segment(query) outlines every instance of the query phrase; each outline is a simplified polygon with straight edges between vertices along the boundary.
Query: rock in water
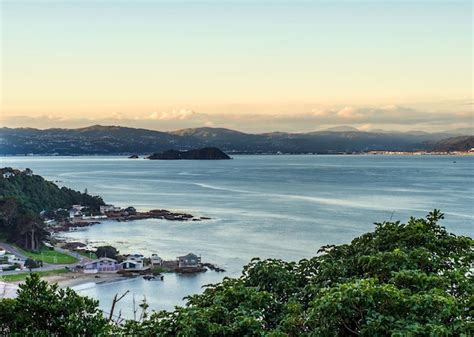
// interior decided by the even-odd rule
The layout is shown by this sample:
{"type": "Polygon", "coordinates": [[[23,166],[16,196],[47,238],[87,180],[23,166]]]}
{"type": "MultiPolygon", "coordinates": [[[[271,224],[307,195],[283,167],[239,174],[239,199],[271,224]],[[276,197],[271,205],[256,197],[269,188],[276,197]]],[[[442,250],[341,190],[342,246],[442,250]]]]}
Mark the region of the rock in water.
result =
{"type": "Polygon", "coordinates": [[[148,159],[157,160],[222,160],[231,159],[228,155],[221,150],[217,148],[213,147],[207,147],[209,148],[195,149],[183,151],[175,150],[168,150],[161,153],[156,153],[149,156],[148,159]]]}

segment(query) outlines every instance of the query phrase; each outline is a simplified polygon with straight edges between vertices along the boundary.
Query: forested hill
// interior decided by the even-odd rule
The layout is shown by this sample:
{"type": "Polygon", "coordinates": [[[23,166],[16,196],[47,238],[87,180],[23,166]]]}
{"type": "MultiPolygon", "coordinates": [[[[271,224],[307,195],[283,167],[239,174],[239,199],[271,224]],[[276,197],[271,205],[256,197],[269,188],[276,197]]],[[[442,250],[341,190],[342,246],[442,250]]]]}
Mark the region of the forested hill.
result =
{"type": "Polygon", "coordinates": [[[442,140],[437,142],[433,144],[432,149],[434,151],[444,152],[463,151],[468,151],[474,148],[474,136],[457,136],[459,137],[454,137],[442,140]]]}
{"type": "Polygon", "coordinates": [[[321,131],[305,133],[296,133],[276,132],[256,134],[251,134],[223,128],[214,128],[206,127],[167,132],[116,126],[104,126],[97,125],[89,127],[76,129],[50,129],[42,130],[27,128],[0,128],[0,155],[23,155],[27,154],[48,155],[87,155],[150,154],[165,151],[170,149],[185,150],[197,148],[216,147],[227,153],[322,153],[336,153],[361,152],[373,150],[402,151],[427,150],[433,143],[457,135],[453,133],[397,132],[377,131],[365,132],[352,128],[339,128],[321,131]]]}
{"type": "Polygon", "coordinates": [[[28,169],[22,171],[10,168],[2,168],[0,171],[0,201],[9,198],[15,198],[27,209],[37,213],[46,210],[61,208],[69,208],[74,204],[79,204],[87,207],[93,210],[99,210],[100,205],[104,205],[102,198],[97,196],[92,196],[88,194],[79,192],[66,187],[60,187],[38,175],[34,175],[32,171],[28,169]]]}
{"type": "Polygon", "coordinates": [[[60,188],[53,183],[46,180],[40,176],[34,175],[32,171],[28,169],[22,171],[10,168],[2,168],[0,171],[0,237],[10,242],[15,243],[27,249],[35,250],[39,248],[42,241],[46,238],[47,234],[44,228],[44,223],[38,214],[43,210],[53,210],[61,208],[69,209],[72,205],[77,204],[88,207],[93,212],[99,210],[100,206],[104,204],[102,198],[83,193],[64,187],[60,188]]]}

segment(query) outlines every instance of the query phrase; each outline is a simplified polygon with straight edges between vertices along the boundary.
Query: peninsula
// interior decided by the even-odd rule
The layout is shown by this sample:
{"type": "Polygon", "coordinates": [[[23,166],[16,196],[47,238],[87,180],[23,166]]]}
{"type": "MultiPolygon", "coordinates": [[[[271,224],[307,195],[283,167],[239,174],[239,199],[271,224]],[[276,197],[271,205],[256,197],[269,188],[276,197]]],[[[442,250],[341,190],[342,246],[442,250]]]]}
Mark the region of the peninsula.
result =
{"type": "Polygon", "coordinates": [[[161,153],[155,153],[146,158],[153,160],[226,160],[231,159],[228,155],[221,150],[215,147],[206,147],[208,148],[194,149],[185,151],[173,150],[168,150],[161,153]]]}
{"type": "Polygon", "coordinates": [[[0,168],[0,237],[9,243],[16,244],[22,248],[28,250],[37,251],[52,233],[73,230],[99,223],[104,220],[127,221],[146,219],[160,219],[172,221],[198,221],[211,219],[207,217],[196,217],[188,213],[174,212],[163,209],[154,209],[146,211],[139,211],[131,206],[124,208],[105,203],[101,197],[88,194],[87,190],[82,193],[65,187],[60,187],[38,175],[33,174],[31,169],[20,170],[8,167],[0,168]]]}

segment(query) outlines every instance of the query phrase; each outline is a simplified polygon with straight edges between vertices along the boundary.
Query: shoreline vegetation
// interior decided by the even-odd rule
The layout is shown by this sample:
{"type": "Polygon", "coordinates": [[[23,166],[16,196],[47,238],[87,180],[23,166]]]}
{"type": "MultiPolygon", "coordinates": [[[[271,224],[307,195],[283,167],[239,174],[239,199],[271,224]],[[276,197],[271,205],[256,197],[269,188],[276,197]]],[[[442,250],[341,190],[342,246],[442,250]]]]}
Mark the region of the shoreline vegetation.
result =
{"type": "MultiPolygon", "coordinates": [[[[10,168],[1,168],[0,173],[0,234],[4,243],[0,242],[0,280],[18,285],[28,276],[27,270],[33,271],[38,268],[38,275],[50,282],[59,282],[61,287],[89,282],[99,283],[110,279],[117,280],[126,277],[143,276],[150,280],[161,278],[160,272],[194,273],[210,270],[222,273],[224,270],[210,263],[199,263],[194,266],[183,267],[176,261],[164,261],[159,271],[153,262],[141,255],[139,263],[130,269],[130,263],[134,264],[138,261],[127,261],[127,255],[119,255],[115,247],[107,246],[92,248],[81,242],[70,242],[56,235],[57,234],[100,223],[105,220],[122,222],[146,219],[160,219],[170,221],[200,221],[212,219],[204,216],[196,217],[188,213],[157,209],[146,211],[138,211],[133,207],[124,208],[105,203],[101,197],[89,195],[86,189],[83,193],[64,187],[59,187],[54,183],[46,180],[29,169],[21,170],[10,168]],[[118,256],[119,261],[113,259],[115,272],[112,276],[103,273],[85,276],[83,268],[93,261],[118,256]],[[126,270],[122,270],[121,262],[127,262],[126,270]],[[100,249],[105,250],[105,254],[99,254],[100,249]]],[[[161,265],[161,258],[154,254],[161,265]]]]}
{"type": "Polygon", "coordinates": [[[439,210],[434,210],[425,218],[410,218],[408,222],[390,221],[375,224],[374,231],[359,236],[347,244],[322,246],[315,256],[295,262],[288,262],[278,259],[253,259],[243,269],[240,278],[226,278],[220,283],[206,286],[202,294],[191,295],[186,298],[186,305],[170,311],[150,312],[146,299],[133,311],[141,314],[132,319],[125,319],[117,312],[116,305],[128,292],[116,295],[110,309],[106,313],[100,310],[96,300],[81,296],[69,288],[60,289],[57,284],[49,284],[34,273],[19,287],[17,299],[0,299],[0,331],[5,334],[70,335],[82,335],[237,336],[388,336],[468,336],[473,334],[472,299],[473,292],[474,240],[467,236],[459,236],[448,232],[438,223],[444,216],[439,210]],[[42,315],[30,315],[41,310],[42,315]]]}

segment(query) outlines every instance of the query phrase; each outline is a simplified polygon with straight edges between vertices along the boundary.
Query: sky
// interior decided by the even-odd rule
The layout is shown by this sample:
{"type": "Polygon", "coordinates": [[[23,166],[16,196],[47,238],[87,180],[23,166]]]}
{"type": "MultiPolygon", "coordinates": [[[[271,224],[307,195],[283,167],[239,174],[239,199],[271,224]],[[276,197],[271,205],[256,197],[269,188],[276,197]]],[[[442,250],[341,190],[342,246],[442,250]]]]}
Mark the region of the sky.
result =
{"type": "Polygon", "coordinates": [[[2,0],[1,5],[1,125],[12,127],[81,127],[94,124],[121,125],[166,130],[204,126],[227,127],[250,132],[283,131],[297,132],[312,131],[338,125],[350,125],[365,130],[377,129],[437,131],[474,126],[473,103],[473,10],[471,1],[381,1],[330,0],[322,1],[250,1],[166,1],[84,0],[42,1],[2,0]]]}

